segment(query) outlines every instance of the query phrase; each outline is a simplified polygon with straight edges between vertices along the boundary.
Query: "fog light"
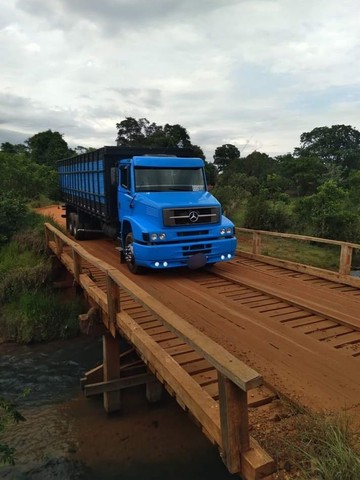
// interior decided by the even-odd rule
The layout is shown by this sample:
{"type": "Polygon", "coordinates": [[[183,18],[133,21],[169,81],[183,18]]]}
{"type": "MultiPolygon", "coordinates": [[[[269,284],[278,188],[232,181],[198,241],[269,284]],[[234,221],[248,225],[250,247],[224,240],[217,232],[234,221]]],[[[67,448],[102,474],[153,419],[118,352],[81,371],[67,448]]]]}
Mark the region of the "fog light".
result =
{"type": "Polygon", "coordinates": [[[230,254],[228,254],[227,257],[229,259],[233,256],[230,254]]]}
{"type": "Polygon", "coordinates": [[[160,265],[160,263],[159,262],[155,262],[154,266],[155,264],[155,267],[159,267],[160,265]]]}
{"type": "Polygon", "coordinates": [[[225,260],[225,255],[221,255],[221,260],[225,260]]]}
{"type": "Polygon", "coordinates": [[[153,241],[157,240],[158,236],[156,233],[152,233],[150,237],[152,241],[153,241]]]}
{"type": "Polygon", "coordinates": [[[163,266],[166,267],[168,266],[168,262],[164,261],[166,262],[163,262],[163,266]]]}

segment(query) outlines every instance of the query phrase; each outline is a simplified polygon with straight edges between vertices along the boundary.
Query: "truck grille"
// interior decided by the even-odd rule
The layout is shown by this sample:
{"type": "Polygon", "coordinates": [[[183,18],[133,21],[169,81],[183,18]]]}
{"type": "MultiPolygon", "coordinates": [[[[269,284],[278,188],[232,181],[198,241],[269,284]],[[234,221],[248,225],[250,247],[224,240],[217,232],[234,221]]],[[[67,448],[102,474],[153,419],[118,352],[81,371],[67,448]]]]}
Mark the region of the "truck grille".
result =
{"type": "Polygon", "coordinates": [[[193,255],[197,253],[209,254],[211,253],[212,245],[210,244],[196,244],[194,245],[182,247],[183,255],[184,256],[189,256],[193,255]]]}
{"type": "Polygon", "coordinates": [[[214,224],[219,223],[220,219],[220,207],[200,207],[202,208],[166,209],[163,210],[163,218],[164,226],[176,226],[191,225],[210,224],[214,224]]]}

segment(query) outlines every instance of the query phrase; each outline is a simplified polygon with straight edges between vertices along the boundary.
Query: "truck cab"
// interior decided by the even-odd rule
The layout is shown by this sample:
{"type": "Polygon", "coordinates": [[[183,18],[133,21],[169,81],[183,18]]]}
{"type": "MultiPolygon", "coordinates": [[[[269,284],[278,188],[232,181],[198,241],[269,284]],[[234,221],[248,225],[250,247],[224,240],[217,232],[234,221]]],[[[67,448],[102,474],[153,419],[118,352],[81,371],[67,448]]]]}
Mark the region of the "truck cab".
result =
{"type": "Polygon", "coordinates": [[[140,155],[120,160],[117,165],[117,207],[123,257],[132,273],[139,273],[143,267],[158,269],[186,266],[193,268],[198,268],[207,264],[230,260],[235,255],[236,243],[234,224],[222,214],[221,205],[207,189],[203,160],[199,158],[183,158],[174,156],[140,155]]]}

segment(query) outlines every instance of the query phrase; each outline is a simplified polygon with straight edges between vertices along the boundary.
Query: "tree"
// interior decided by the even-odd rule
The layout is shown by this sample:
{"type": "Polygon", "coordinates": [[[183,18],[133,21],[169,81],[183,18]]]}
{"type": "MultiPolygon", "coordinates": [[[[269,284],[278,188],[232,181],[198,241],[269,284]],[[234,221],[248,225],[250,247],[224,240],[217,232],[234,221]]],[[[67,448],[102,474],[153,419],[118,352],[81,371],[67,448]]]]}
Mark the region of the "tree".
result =
{"type": "Polygon", "coordinates": [[[224,144],[221,146],[217,147],[213,156],[215,165],[219,168],[220,171],[224,171],[228,167],[232,166],[236,161],[240,159],[240,153],[239,149],[235,146],[231,144],[224,144]]]}
{"type": "Polygon", "coordinates": [[[267,175],[274,172],[275,164],[274,160],[269,156],[267,154],[254,151],[246,157],[242,159],[239,163],[238,167],[239,171],[246,174],[246,175],[256,177],[262,183],[267,177],[267,175]]]}
{"type": "Polygon", "coordinates": [[[76,152],[68,148],[67,142],[63,139],[63,135],[58,132],[53,132],[50,130],[40,132],[31,137],[25,142],[29,148],[31,160],[39,164],[46,165],[54,167],[57,160],[71,156],[76,152]]]}
{"type": "Polygon", "coordinates": [[[349,170],[360,169],[360,132],[350,126],[344,125],[334,125],[330,127],[318,127],[309,132],[303,133],[300,137],[301,145],[293,151],[296,157],[318,157],[327,166],[337,165],[341,167],[344,176],[348,175],[349,170]]]}
{"type": "Polygon", "coordinates": [[[315,193],[318,186],[320,185],[322,178],[326,171],[326,167],[319,157],[313,156],[303,157],[305,156],[295,157],[289,153],[276,158],[278,172],[287,182],[287,189],[295,189],[298,196],[301,196],[315,193]]]}
{"type": "Polygon", "coordinates": [[[207,183],[208,185],[215,186],[218,176],[218,170],[216,166],[212,163],[206,162],[205,160],[205,171],[207,183]]]}
{"type": "Polygon", "coordinates": [[[27,147],[23,144],[12,144],[9,142],[5,142],[1,144],[1,151],[5,153],[10,153],[14,154],[19,153],[26,153],[27,151],[27,147]]]}
{"type": "Polygon", "coordinates": [[[151,123],[145,118],[136,119],[132,117],[127,117],[116,125],[118,132],[116,141],[118,146],[157,147],[169,147],[190,148],[194,150],[194,156],[205,159],[205,155],[200,147],[191,143],[190,136],[185,128],[178,124],[173,125],[167,124],[163,126],[151,123]]]}

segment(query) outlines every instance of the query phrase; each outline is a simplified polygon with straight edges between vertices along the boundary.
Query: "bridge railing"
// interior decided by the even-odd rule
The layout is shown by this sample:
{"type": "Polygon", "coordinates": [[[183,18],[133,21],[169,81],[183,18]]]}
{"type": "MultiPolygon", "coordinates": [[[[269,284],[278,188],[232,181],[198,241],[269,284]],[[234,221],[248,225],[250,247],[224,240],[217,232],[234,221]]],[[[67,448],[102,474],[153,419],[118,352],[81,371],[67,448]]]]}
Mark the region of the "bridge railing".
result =
{"type": "Polygon", "coordinates": [[[252,235],[252,252],[245,252],[241,247],[241,242],[238,246],[238,253],[244,256],[256,259],[278,266],[282,266],[297,271],[312,274],[327,279],[359,287],[360,285],[360,279],[351,275],[352,259],[354,250],[360,250],[360,244],[327,239],[316,237],[293,234],[267,231],[243,228],[236,227],[237,235],[241,232],[252,235]],[[307,265],[286,260],[263,254],[263,237],[274,237],[300,241],[331,245],[339,247],[339,259],[337,272],[307,265]]]}
{"type": "Polygon", "coordinates": [[[262,384],[262,377],[255,371],[218,344],[205,335],[140,287],[117,269],[93,256],[77,243],[50,224],[45,223],[45,233],[47,245],[56,255],[73,275],[76,283],[82,287],[86,293],[102,310],[104,324],[114,338],[118,332],[131,341],[142,357],[159,372],[158,378],[166,382],[201,425],[207,434],[220,448],[224,462],[231,473],[241,473],[244,479],[260,478],[273,472],[273,461],[249,434],[248,402],[247,393],[250,389],[256,388],[262,384]],[[188,374],[152,339],[142,329],[121,307],[121,288],[161,321],[163,325],[189,345],[213,366],[217,370],[218,378],[219,400],[218,404],[191,379],[187,378],[188,374]],[[83,264],[90,264],[106,275],[106,292],[99,288],[88,273],[83,264]]]}

